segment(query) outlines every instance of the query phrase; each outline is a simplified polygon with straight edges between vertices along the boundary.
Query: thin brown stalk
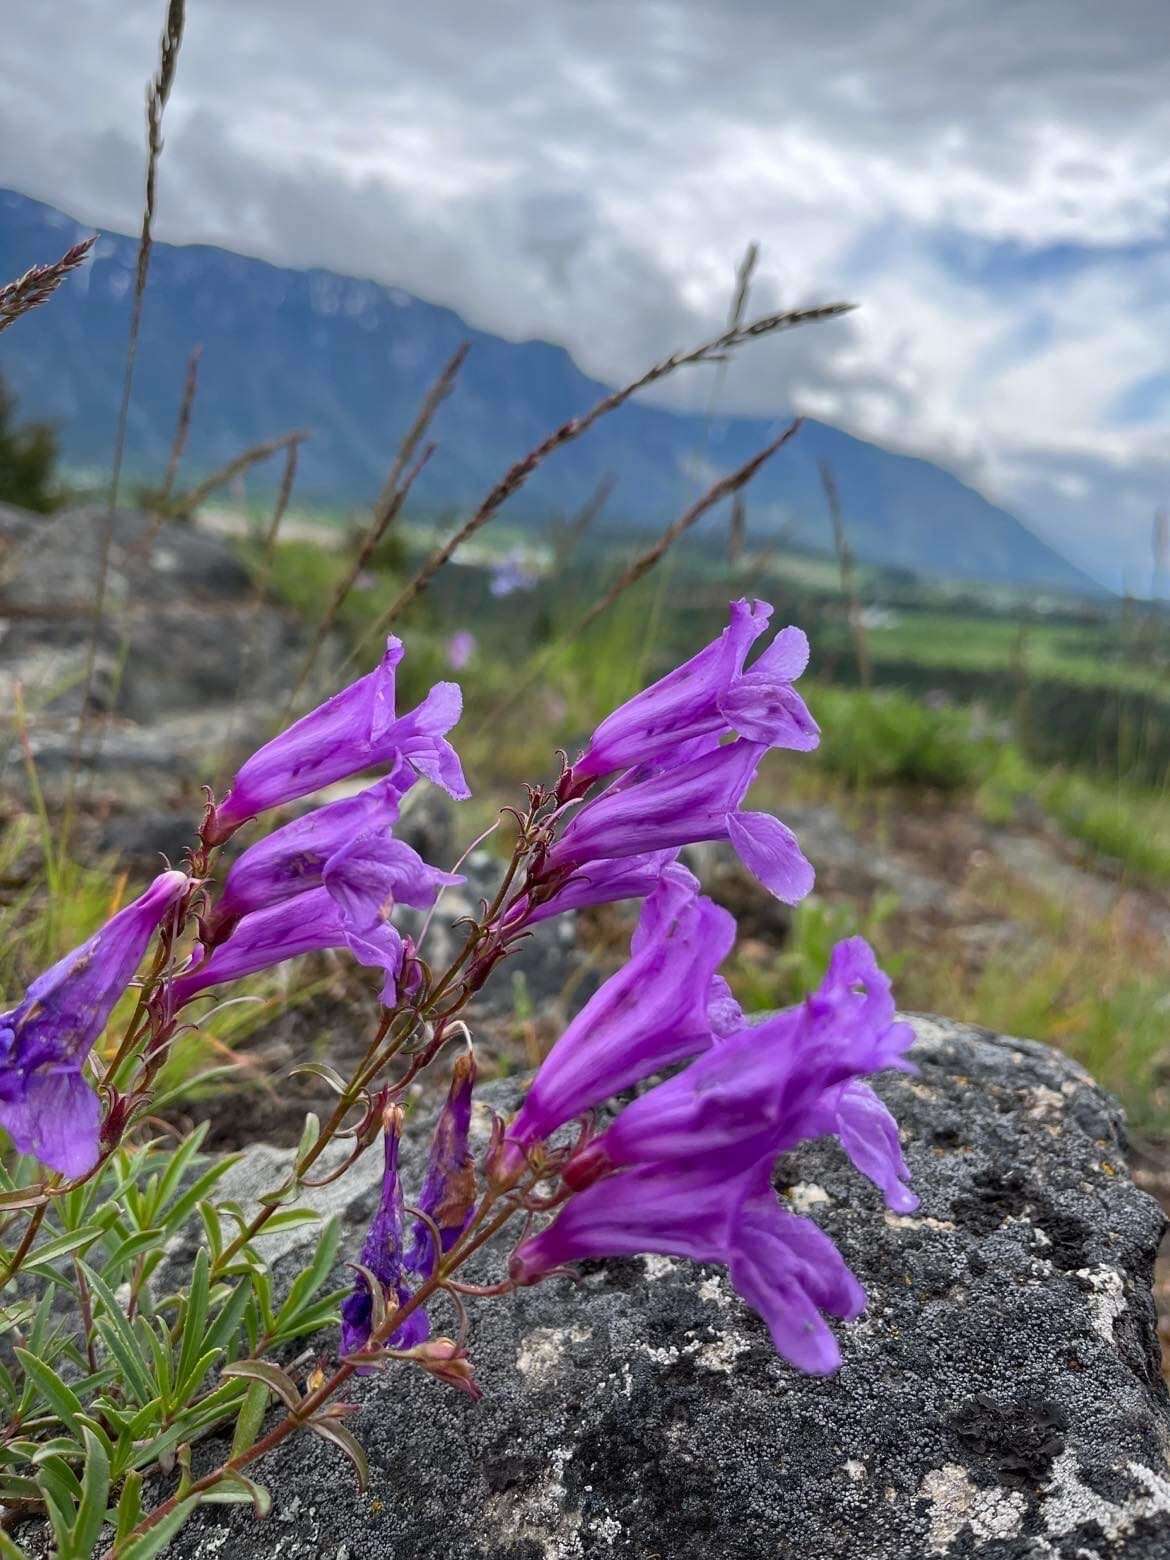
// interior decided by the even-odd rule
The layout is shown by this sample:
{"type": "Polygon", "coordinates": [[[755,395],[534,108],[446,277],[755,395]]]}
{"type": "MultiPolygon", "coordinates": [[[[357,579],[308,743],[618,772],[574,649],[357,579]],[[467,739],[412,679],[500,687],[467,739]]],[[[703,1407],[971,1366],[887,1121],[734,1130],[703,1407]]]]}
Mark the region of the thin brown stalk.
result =
{"type": "Polygon", "coordinates": [[[196,345],[189,356],[180,406],[166,472],[158,503],[159,510],[164,512],[173,490],[180,463],[187,443],[197,389],[199,365],[203,349],[201,345],[196,345]]]}
{"type": "Polygon", "coordinates": [[[253,446],[236,456],[187,493],[172,500],[167,511],[174,515],[191,515],[210,494],[253,466],[294,445],[298,445],[309,437],[308,431],[296,430],[279,437],[253,446]]]}
{"type": "Polygon", "coordinates": [[[422,438],[439,407],[450,393],[469,350],[469,343],[463,342],[450,358],[422,402],[414,421],[404,437],[373,510],[369,527],[348,572],[339,582],[332,598],[316,629],[287,701],[290,708],[307,681],[320,650],[341,608],[389,527],[399,514],[415,478],[429,455],[429,450],[403,480],[408,467],[422,438]]]}
{"type": "Polygon", "coordinates": [[[834,545],[838,561],[842,592],[846,600],[849,625],[855,649],[859,681],[863,688],[868,689],[871,684],[871,667],[857,587],[852,553],[847,540],[837,486],[831,467],[824,460],[817,462],[833,529],[834,545]]]}
{"type": "Polygon", "coordinates": [[[738,327],[742,321],[746,306],[751,282],[759,257],[759,244],[753,240],[748,245],[736,273],[736,285],[729,317],[729,326],[733,328],[738,327]]]}
{"type": "Polygon", "coordinates": [[[685,366],[723,362],[729,352],[752,339],[841,316],[855,307],[850,303],[833,304],[765,316],[746,325],[735,325],[697,348],[671,355],[619,390],[606,395],[585,413],[562,424],[504,474],[472,515],[427,560],[417,575],[400,593],[354,649],[348,661],[355,660],[369,639],[383,632],[421,594],[464,542],[483,527],[553,451],[581,436],[599,420],[622,405],[634,395],[685,366]]]}
{"type": "Polygon", "coordinates": [[[559,638],[536,659],[528,675],[515,686],[507,699],[493,711],[486,725],[492,726],[509,711],[537,680],[552,656],[573,642],[614,604],[630,588],[652,570],[678,539],[711,509],[724,499],[740,491],[756,474],[763,464],[781,449],[800,429],[803,419],[798,417],[791,422],[778,437],[735,471],[720,479],[667,528],[656,541],[632,562],[613,585],[559,638]]]}
{"type": "Polygon", "coordinates": [[[95,241],[92,236],[75,245],[55,262],[34,266],[17,279],[0,287],[0,333],[23,315],[48,301],[64,279],[84,261],[95,241]]]}
{"type": "Polygon", "coordinates": [[[169,0],[166,20],[160,44],[159,69],[147,88],[147,160],[143,213],[120,404],[116,428],[107,513],[100,540],[93,618],[86,663],[83,695],[70,777],[69,801],[80,763],[88,712],[92,696],[100,633],[104,615],[115,514],[119,495],[144,298],[153,243],[153,224],[156,206],[158,164],[162,150],[162,117],[173,86],[185,20],[185,0],[169,0]]]}
{"type": "Polygon", "coordinates": [[[742,556],[746,539],[746,507],[742,494],[737,494],[733,501],[729,523],[728,560],[731,566],[736,565],[742,556]]]}

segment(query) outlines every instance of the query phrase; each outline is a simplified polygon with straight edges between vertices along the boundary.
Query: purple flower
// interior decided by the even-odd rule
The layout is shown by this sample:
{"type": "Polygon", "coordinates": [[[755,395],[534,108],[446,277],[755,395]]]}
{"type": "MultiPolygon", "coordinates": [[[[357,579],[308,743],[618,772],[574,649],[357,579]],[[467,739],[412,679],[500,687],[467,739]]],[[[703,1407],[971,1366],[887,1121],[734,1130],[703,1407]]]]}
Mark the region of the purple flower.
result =
{"type": "Polygon", "coordinates": [[[364,920],[359,925],[347,919],[329,887],[323,887],[300,894],[296,898],[244,916],[227,939],[208,955],[197,945],[186,971],[172,981],[169,993],[170,1011],[174,1012],[208,989],[229,983],[308,952],[346,947],[360,963],[386,971],[381,1001],[392,1006],[406,951],[403,938],[386,919],[364,920]]]}
{"type": "Polygon", "coordinates": [[[866,1296],[829,1238],[813,1223],[781,1207],[770,1185],[770,1160],[747,1166],[706,1156],[643,1167],[598,1181],[572,1197],[548,1228],[520,1244],[512,1258],[511,1275],[516,1283],[531,1283],[564,1264],[591,1258],[656,1253],[726,1266],[735,1289],[765,1318],[778,1353],[804,1371],[823,1374],[838,1367],[841,1353],[821,1313],[851,1320],[863,1310],[866,1296]]]}
{"type": "Polygon", "coordinates": [[[571,1119],[654,1072],[707,1049],[715,1041],[707,1008],[715,972],[734,942],[735,924],[731,915],[697,893],[689,873],[678,879],[669,873],[645,903],[628,964],[601,987],[563,1033],[542,1064],[490,1172],[499,1185],[518,1174],[528,1148],[571,1119]]]}
{"type": "Polygon", "coordinates": [[[144,894],[111,918],[96,934],[33,981],[18,1006],[0,1015],[0,1122],[20,1152],[31,1154],[49,1167],[73,1178],[91,1169],[99,1157],[100,1103],[82,1072],[84,1062],[137,969],[155,930],[187,890],[189,879],[181,872],[171,870],[158,876],[144,894]]]}
{"type": "Polygon", "coordinates": [[[415,771],[404,761],[389,775],[355,796],[323,806],[276,830],[244,852],[230,870],[217,903],[205,923],[206,930],[219,941],[223,931],[241,917],[321,885],[327,861],[357,836],[376,830],[388,830],[397,821],[401,799],[415,782],[415,771]]]}
{"type": "Polygon", "coordinates": [[[505,919],[505,925],[511,927],[522,923],[527,926],[568,911],[635,898],[644,898],[652,892],[677,855],[677,847],[655,852],[592,862],[581,868],[570,870],[547,899],[538,898],[534,904],[527,894],[514,901],[505,919]]]}
{"type": "Polygon", "coordinates": [[[380,666],[308,714],[251,756],[237,773],[225,798],[214,809],[204,828],[207,843],[219,843],[254,815],[379,764],[407,760],[414,769],[461,799],[469,795],[457,754],[444,737],[461,715],[461,692],[455,683],[438,683],[414,712],[398,718],[395,711],[395,670],[404,653],[401,641],[391,635],[380,666]]]}
{"type": "Polygon", "coordinates": [[[742,667],[753,642],[766,630],[773,609],[766,602],[739,600],[731,604],[729,627],[689,661],[618,708],[600,724],[572,770],[575,781],[596,779],[618,770],[650,763],[658,766],[692,757],[730,732],[763,745],[805,750],[816,747],[820,732],[803,702],[791,686],[808,665],[808,638],[795,626],[782,630],[746,674],[742,667]]]}
{"type": "Polygon", "coordinates": [[[906,1168],[892,1117],[857,1076],[888,1066],[905,1066],[904,1053],[914,1036],[896,1019],[888,982],[861,938],[837,946],[823,984],[803,1004],[720,1041],[675,1076],[630,1103],[607,1131],[578,1150],[562,1172],[574,1193],[549,1227],[517,1248],[511,1265],[514,1281],[527,1284],[567,1262],[590,1257],[656,1252],[726,1265],[733,1285],[766,1320],[779,1353],[802,1369],[822,1373],[836,1368],[841,1357],[821,1313],[852,1319],[864,1307],[864,1294],[828,1237],[813,1224],[782,1209],[771,1188],[771,1169],[778,1155],[804,1138],[838,1132],[853,1162],[884,1190],[890,1206],[906,1211],[917,1203],[904,1184],[906,1168]]]}
{"type": "Polygon", "coordinates": [[[708,1154],[748,1164],[767,1157],[770,1162],[797,1142],[835,1129],[842,1108],[852,1137],[864,1140],[871,1165],[880,1160],[887,1168],[872,1178],[888,1185],[905,1171],[893,1132],[894,1165],[884,1123],[862,1101],[844,1100],[839,1086],[887,1067],[907,1067],[902,1057],[913,1041],[913,1030],[896,1020],[890,985],[863,938],[854,938],[836,945],[822,986],[800,1004],[722,1041],[683,1071],[630,1103],[604,1133],[587,1144],[566,1169],[566,1179],[577,1186],[607,1169],[708,1154]]]}
{"type": "MultiPolygon", "coordinates": [[[[404,1198],[398,1169],[399,1147],[403,1116],[400,1107],[392,1106],[385,1111],[383,1139],[384,1165],[379,1204],[361,1249],[360,1264],[381,1287],[388,1305],[405,1305],[411,1293],[403,1277],[404,1198]]],[[[365,1349],[373,1328],[373,1299],[366,1275],[359,1272],[352,1294],[341,1304],[341,1354],[346,1355],[365,1349]]],[[[429,1336],[429,1323],[424,1309],[420,1306],[387,1341],[394,1348],[410,1348],[422,1343],[429,1336]]]]}
{"type": "Polygon", "coordinates": [[[578,810],[548,855],[548,868],[573,867],[589,870],[588,864],[608,858],[638,856],[705,840],[729,839],[747,868],[784,903],[795,903],[812,889],[814,874],[791,831],[769,814],[738,811],[766,750],[765,744],[740,739],[655,774],[617,783],[578,810]]]}
{"type": "MultiPolygon", "coordinates": [[[[475,1055],[469,1050],[460,1055],[454,1066],[448,1097],[435,1126],[418,1207],[438,1229],[443,1254],[449,1251],[467,1226],[476,1200],[475,1164],[469,1150],[472,1097],[476,1076],[475,1055]]],[[[434,1271],[437,1257],[434,1236],[429,1225],[421,1219],[414,1222],[411,1244],[404,1261],[407,1270],[427,1279],[434,1271]]]]}
{"type": "Polygon", "coordinates": [[[448,663],[453,670],[460,671],[467,666],[477,649],[477,641],[473,633],[466,629],[456,631],[447,642],[446,653],[448,663]]]}

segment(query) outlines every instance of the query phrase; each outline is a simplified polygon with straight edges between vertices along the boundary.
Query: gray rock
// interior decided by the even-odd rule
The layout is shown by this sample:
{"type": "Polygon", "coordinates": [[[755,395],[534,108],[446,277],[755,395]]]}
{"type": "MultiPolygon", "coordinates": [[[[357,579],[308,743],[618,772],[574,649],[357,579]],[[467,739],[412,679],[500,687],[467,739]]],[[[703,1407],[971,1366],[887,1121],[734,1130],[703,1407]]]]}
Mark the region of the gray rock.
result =
{"type": "MultiPolygon", "coordinates": [[[[1119,1110],[1074,1063],[1043,1047],[939,1020],[917,1019],[919,1076],[883,1079],[881,1090],[898,1114],[922,1207],[912,1218],[890,1215],[831,1143],[808,1145],[780,1163],[780,1192],[832,1233],[870,1293],[867,1315],[840,1330],[845,1366],[832,1379],[803,1378],[775,1357],[761,1322],[739,1302],[722,1273],[656,1257],[587,1265],[578,1286],[558,1279],[506,1299],[475,1303],[472,1349],[486,1398],[474,1405],[407,1368],[354,1385],[363,1412],[351,1423],[370,1453],[371,1489],[359,1495],[339,1454],[307,1434],[289,1441],[255,1472],[275,1493],[274,1517],[260,1525],[238,1508],[205,1508],[167,1551],[175,1557],[382,1556],[394,1560],[566,1560],[619,1556],[736,1560],[796,1556],[882,1560],[980,1556],[980,1560],[1163,1560],[1170,1552],[1170,1421],[1156,1338],[1149,1277],[1164,1223],[1159,1207],[1128,1180],[1119,1110]]],[[[321,1195],[348,1221],[351,1257],[372,1203],[376,1164],[366,1163],[352,1191],[336,1185],[321,1195]]],[[[278,1178],[282,1155],[260,1148],[234,1172],[233,1194],[245,1198],[278,1178]]],[[[483,1091],[488,1102],[509,1109],[517,1090],[507,1082],[483,1091]]],[[[281,1267],[287,1272],[305,1232],[288,1232],[281,1267]]],[[[407,1163],[416,1178],[423,1149],[416,1130],[407,1163]]]]}

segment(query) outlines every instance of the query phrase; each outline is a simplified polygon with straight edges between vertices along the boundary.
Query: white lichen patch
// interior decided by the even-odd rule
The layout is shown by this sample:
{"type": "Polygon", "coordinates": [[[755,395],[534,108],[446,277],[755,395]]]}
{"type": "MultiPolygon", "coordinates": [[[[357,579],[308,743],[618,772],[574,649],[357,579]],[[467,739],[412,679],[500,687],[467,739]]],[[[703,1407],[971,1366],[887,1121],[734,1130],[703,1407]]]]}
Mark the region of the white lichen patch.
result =
{"type": "Polygon", "coordinates": [[[827,1191],[819,1184],[808,1182],[800,1182],[787,1189],[784,1195],[795,1211],[800,1214],[807,1214],[816,1206],[830,1203],[832,1199],[827,1191]]]}
{"type": "Polygon", "coordinates": [[[918,1495],[930,1501],[928,1546],[931,1553],[945,1554],[967,1526],[977,1541],[1014,1537],[1020,1532],[1026,1509],[1026,1500],[1020,1492],[997,1488],[981,1488],[974,1484],[965,1468],[949,1463],[924,1475],[918,1495]]]}
{"type": "Polygon", "coordinates": [[[701,1300],[715,1304],[724,1310],[733,1303],[726,1284],[719,1275],[710,1275],[700,1282],[697,1289],[698,1296],[701,1300]]]}
{"type": "Polygon", "coordinates": [[[658,1254],[645,1254],[641,1258],[648,1278],[653,1280],[665,1277],[675,1272],[678,1265],[674,1259],[658,1254]]]}
{"type": "Polygon", "coordinates": [[[1115,1269],[1105,1266],[1077,1270],[1075,1276],[1090,1286],[1091,1292],[1088,1302],[1091,1324],[1100,1337],[1112,1347],[1115,1343],[1114,1324],[1127,1308],[1122,1275],[1115,1269]]]}
{"type": "Polygon", "coordinates": [[[728,1333],[703,1345],[698,1350],[696,1357],[698,1363],[713,1371],[726,1374],[731,1372],[737,1359],[744,1353],[750,1352],[752,1344],[734,1333],[728,1333]]]}
{"type": "Polygon", "coordinates": [[[553,1379],[564,1357],[566,1343],[578,1343],[586,1340],[591,1334],[591,1329],[576,1327],[557,1328],[536,1328],[526,1335],[522,1342],[516,1358],[517,1369],[532,1385],[540,1385],[553,1379]]]}
{"type": "Polygon", "coordinates": [[[1030,1091],[1031,1102],[1027,1109],[1027,1114],[1034,1118],[1042,1118],[1054,1112],[1063,1114],[1067,1102],[1064,1095],[1044,1085],[1039,1085],[1030,1091]]]}
{"type": "Polygon", "coordinates": [[[863,1482],[868,1477],[866,1466],[862,1460],[850,1459],[843,1464],[843,1469],[851,1481],[855,1483],[863,1482]]]}
{"type": "Polygon", "coordinates": [[[1050,1535],[1058,1538],[1085,1523],[1095,1523],[1109,1541],[1121,1538],[1133,1530],[1139,1521],[1170,1513],[1170,1479],[1134,1462],[1125,1464],[1125,1471],[1143,1491],[1120,1504],[1110,1501],[1087,1486],[1080,1477],[1074,1452],[1068,1448],[1055,1461],[1040,1507],[1041,1516],[1050,1535]]]}
{"type": "Polygon", "coordinates": [[[942,1220],[929,1216],[919,1216],[899,1214],[886,1210],[884,1214],[884,1221],[887,1226],[893,1228],[920,1229],[929,1229],[937,1231],[953,1231],[957,1228],[953,1221],[942,1220]]]}

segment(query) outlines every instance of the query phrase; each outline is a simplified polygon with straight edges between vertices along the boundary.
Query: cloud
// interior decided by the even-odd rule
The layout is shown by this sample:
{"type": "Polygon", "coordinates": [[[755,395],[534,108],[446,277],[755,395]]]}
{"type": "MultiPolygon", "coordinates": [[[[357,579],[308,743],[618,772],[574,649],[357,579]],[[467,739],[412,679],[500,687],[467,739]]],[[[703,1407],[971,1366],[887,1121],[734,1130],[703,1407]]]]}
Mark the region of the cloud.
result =
{"type": "MultiPolygon", "coordinates": [[[[166,130],[158,236],[219,243],[285,264],[314,264],[373,277],[450,306],[485,330],[563,341],[586,371],[613,382],[720,328],[738,259],[751,239],[763,246],[753,305],[759,309],[846,295],[864,306],[847,320],[751,348],[720,380],[723,410],[765,413],[796,404],[863,436],[942,461],[1032,518],[1051,538],[1116,578],[1148,554],[1149,513],[1167,486],[1165,431],[1170,310],[1170,99],[1166,77],[1170,14],[1162,0],[957,0],[901,0],[895,7],[845,0],[782,9],[772,0],[556,0],[399,7],[359,0],[338,9],[307,0],[201,0],[192,10],[166,130]]],[[[0,86],[0,180],[99,223],[133,230],[140,206],[142,87],[154,64],[159,0],[71,0],[66,50],[57,7],[23,7],[5,21],[7,70],[0,86]]],[[[663,390],[677,404],[706,405],[712,382],[696,375],[663,390]]]]}

